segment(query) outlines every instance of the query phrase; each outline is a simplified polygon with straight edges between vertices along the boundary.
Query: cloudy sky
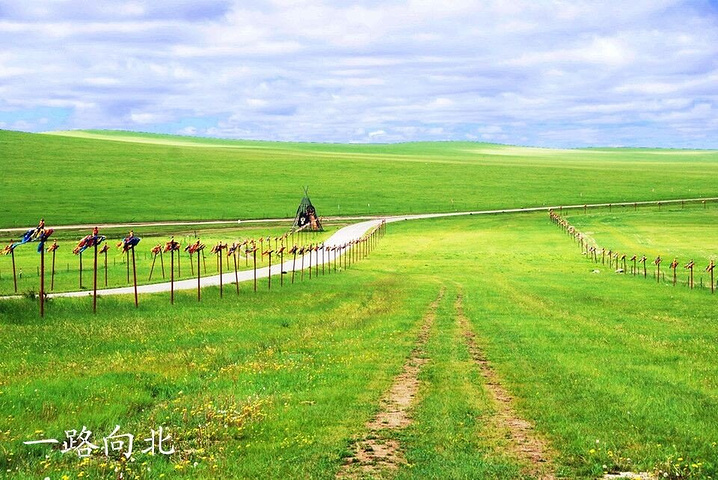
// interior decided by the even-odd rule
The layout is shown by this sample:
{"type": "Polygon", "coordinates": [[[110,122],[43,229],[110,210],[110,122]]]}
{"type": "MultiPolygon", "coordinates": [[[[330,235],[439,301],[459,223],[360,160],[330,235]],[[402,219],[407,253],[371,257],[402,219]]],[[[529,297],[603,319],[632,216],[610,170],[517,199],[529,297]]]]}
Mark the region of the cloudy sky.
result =
{"type": "Polygon", "coordinates": [[[718,0],[686,1],[656,0],[585,1],[499,0],[173,0],[133,1],[111,0],[0,0],[0,128],[35,132],[57,130],[98,128],[246,139],[336,142],[389,142],[427,140],[466,140],[553,147],[610,146],[641,146],[718,148],[718,0]]]}

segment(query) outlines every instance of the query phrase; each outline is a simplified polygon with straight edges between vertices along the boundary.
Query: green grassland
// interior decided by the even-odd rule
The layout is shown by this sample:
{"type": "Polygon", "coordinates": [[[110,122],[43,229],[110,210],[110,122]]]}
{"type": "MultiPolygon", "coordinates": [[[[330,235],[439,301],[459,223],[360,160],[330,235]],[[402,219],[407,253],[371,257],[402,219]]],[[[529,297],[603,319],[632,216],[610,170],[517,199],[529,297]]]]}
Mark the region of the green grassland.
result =
{"type": "Polygon", "coordinates": [[[706,203],[705,207],[694,205],[683,208],[679,205],[656,207],[642,207],[636,210],[632,207],[614,208],[612,212],[608,212],[604,209],[587,211],[586,214],[574,212],[566,216],[567,220],[580,231],[592,239],[600,246],[638,255],[645,255],[652,260],[659,255],[670,262],[674,257],[686,264],[692,258],[700,265],[706,266],[711,259],[718,260],[718,243],[715,239],[715,226],[718,222],[718,209],[706,203]]]}
{"type": "Polygon", "coordinates": [[[0,131],[0,199],[0,227],[29,227],[45,216],[48,225],[186,219],[219,219],[292,217],[306,184],[321,215],[415,213],[602,202],[612,202],[712,196],[716,193],[713,180],[718,172],[718,151],[697,151],[633,149],[550,150],[464,142],[413,143],[390,145],[343,145],[228,141],[117,132],[71,132],[60,135],[42,135],[0,131]]]}
{"type": "MultiPolygon", "coordinates": [[[[671,478],[718,478],[718,295],[614,272],[584,258],[576,244],[542,213],[473,216],[393,223],[371,256],[345,270],[254,293],[249,289],[220,298],[216,288],[209,288],[199,304],[193,292],[179,292],[172,306],[166,294],[142,296],[138,309],[130,296],[100,296],[96,316],[85,299],[51,299],[41,319],[36,298],[0,299],[0,478],[119,478],[335,478],[356,439],[364,438],[382,397],[410,355],[429,307],[443,291],[423,354],[426,358],[409,427],[389,434],[398,440],[407,463],[386,476],[398,478],[534,478],[529,467],[517,456],[507,433],[495,420],[498,409],[465,340],[457,303],[459,298],[477,345],[514,401],[515,414],[531,422],[550,449],[550,463],[558,478],[587,479],[618,471],[647,471],[671,478]],[[22,442],[46,438],[65,440],[66,430],[92,429],[96,452],[87,460],[48,444],[26,445],[22,442]],[[117,425],[137,441],[132,458],[102,453],[103,440],[117,425]],[[153,428],[171,433],[172,455],[141,453],[153,428]]],[[[39,135],[0,131],[1,192],[0,227],[31,227],[43,216],[49,225],[181,219],[291,217],[306,184],[320,215],[403,213],[718,196],[713,179],[718,170],[718,152],[635,149],[552,150],[469,143],[418,143],[395,145],[341,145],[244,142],[97,131],[39,135]]],[[[694,258],[701,267],[716,255],[716,204],[564,211],[569,221],[601,246],[637,255],[694,258]]],[[[251,229],[203,230],[197,233],[205,243],[280,234],[285,227],[265,225],[251,229]]],[[[153,228],[139,232],[144,250],[173,234],[185,241],[195,238],[191,229],[153,228]]],[[[37,257],[32,244],[18,247],[18,261],[30,266],[22,291],[34,288],[37,257]]],[[[9,257],[0,257],[0,293],[10,293],[9,257]]],[[[57,231],[58,239],[71,243],[84,233],[57,231]]],[[[124,266],[117,257],[112,277],[124,282],[124,266]]],[[[78,277],[71,270],[59,282],[70,289],[78,277]]],[[[125,230],[107,231],[108,238],[121,238],[125,230]]],[[[149,258],[142,256],[143,276],[149,268],[149,258]]]]}
{"type": "MultiPolygon", "coordinates": [[[[115,468],[134,478],[216,478],[218,471],[226,478],[333,478],[354,439],[362,437],[379,400],[412,348],[424,314],[441,289],[446,288],[426,349],[427,365],[422,372],[414,423],[397,434],[409,463],[400,467],[396,478],[530,478],[491,419],[495,411],[477,367],[471,360],[456,318],[455,298],[461,293],[476,340],[506,388],[516,397],[516,409],[552,447],[557,474],[565,478],[595,478],[605,471],[671,471],[671,478],[716,478],[718,407],[718,323],[714,314],[716,297],[707,292],[668,287],[635,277],[593,273],[593,265],[578,253],[575,244],[541,213],[405,222],[389,225],[389,232],[369,258],[338,274],[254,294],[245,290],[238,296],[205,295],[200,305],[191,294],[180,294],[172,307],[164,295],[146,296],[137,311],[129,297],[101,298],[94,317],[84,301],[65,299],[51,301],[46,319],[38,319],[35,303],[25,300],[0,302],[0,369],[5,372],[0,387],[0,466],[9,478],[68,477],[117,478],[115,468]],[[97,433],[96,444],[117,425],[143,439],[161,424],[172,433],[178,454],[150,456],[137,453],[134,463],[97,454],[86,461],[43,445],[23,446],[22,440],[63,437],[65,430],[84,426],[97,433]]],[[[704,217],[702,208],[683,211],[680,238],[692,236],[704,217]]],[[[655,212],[657,223],[676,212],[655,212]]]]}

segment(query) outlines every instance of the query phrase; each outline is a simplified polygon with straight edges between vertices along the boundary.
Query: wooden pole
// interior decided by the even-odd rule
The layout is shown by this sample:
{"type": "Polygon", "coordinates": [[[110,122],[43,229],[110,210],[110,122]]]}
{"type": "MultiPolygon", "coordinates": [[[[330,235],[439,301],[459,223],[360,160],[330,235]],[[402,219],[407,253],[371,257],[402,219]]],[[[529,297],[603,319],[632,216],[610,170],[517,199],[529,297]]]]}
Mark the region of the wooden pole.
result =
{"type": "MultiPolygon", "coordinates": [[[[40,268],[40,289],[39,293],[40,299],[40,313],[41,317],[44,317],[44,300],[45,295],[44,288],[44,269],[45,271],[44,265],[45,251],[44,246],[40,250],[41,257],[40,268]]],[[[53,255],[54,257],[54,250],[53,255]]]]}
{"type": "Polygon", "coordinates": [[[161,247],[160,250],[160,254],[159,252],[161,262],[162,276],[163,280],[164,279],[166,278],[165,274],[165,270],[163,260],[163,252],[161,247]]]}
{"type": "Polygon", "coordinates": [[[257,271],[256,254],[257,248],[256,250],[256,246],[253,250],[253,265],[254,275],[253,273],[254,279],[254,292],[258,291],[257,290],[257,271]]]}
{"type": "Polygon", "coordinates": [[[105,287],[109,286],[108,285],[108,253],[107,248],[104,253],[104,279],[105,287]]]}
{"type": "Polygon", "coordinates": [[[691,260],[691,264],[690,268],[691,274],[691,291],[693,288],[693,260],[691,260]]]}
{"type": "Polygon", "coordinates": [[[219,268],[219,272],[220,294],[220,298],[224,297],[223,296],[223,273],[222,269],[223,263],[221,257],[222,248],[219,248],[217,253],[218,257],[219,268]]]}
{"type": "Polygon", "coordinates": [[[238,278],[237,257],[237,251],[236,249],[233,253],[233,260],[235,272],[235,277],[236,289],[238,296],[240,291],[239,286],[238,278]]]}
{"type": "Polygon", "coordinates": [[[302,248],[301,256],[302,254],[301,261],[301,275],[300,280],[303,281],[304,277],[304,267],[305,253],[303,249],[302,248]]]}
{"type": "Polygon", "coordinates": [[[170,274],[171,280],[171,304],[175,303],[174,302],[174,249],[170,250],[171,254],[171,276],[170,274]]]}
{"type": "Polygon", "coordinates": [[[52,260],[52,264],[51,283],[51,291],[54,291],[54,286],[55,266],[55,260],[56,254],[55,250],[53,250],[52,260]]]}
{"type": "Polygon", "coordinates": [[[15,260],[14,249],[11,250],[12,263],[13,277],[14,287],[14,291],[16,294],[18,290],[17,286],[16,265],[15,260]]]}
{"type": "MultiPolygon", "coordinates": [[[[272,271],[271,273],[272,259],[272,254],[271,250],[269,251],[268,252],[268,290],[271,290],[271,279],[272,271]]],[[[269,243],[271,247],[271,240],[269,243]]]]}
{"type": "Polygon", "coordinates": [[[284,247],[283,244],[280,250],[280,287],[284,286],[283,285],[283,273],[284,275],[283,268],[283,255],[284,247]]]}
{"type": "Polygon", "coordinates": [[[295,275],[296,255],[297,255],[296,244],[295,247],[293,255],[292,272],[292,276],[291,283],[294,284],[295,275]]]}
{"type": "Polygon", "coordinates": [[[694,283],[693,268],[691,265],[690,272],[690,288],[693,289],[694,283]]]}
{"type": "Polygon", "coordinates": [[[134,245],[132,248],[131,246],[132,254],[132,261],[133,273],[134,293],[135,305],[137,309],[138,307],[138,291],[137,280],[136,267],[135,250],[134,245]]]}
{"type": "Polygon", "coordinates": [[[151,270],[149,274],[148,281],[151,281],[152,276],[154,267],[155,265],[156,259],[158,255],[156,252],[153,257],[153,261],[151,265],[151,270]]]}
{"type": "Polygon", "coordinates": [[[201,254],[200,256],[200,251],[197,251],[197,299],[199,303],[201,299],[201,279],[200,281],[201,275],[200,260],[201,254]]]}
{"type": "Polygon", "coordinates": [[[93,313],[96,313],[97,287],[97,260],[98,256],[97,243],[97,235],[95,235],[94,248],[94,257],[93,280],[93,313]]]}
{"type": "Polygon", "coordinates": [[[82,283],[82,275],[83,265],[82,256],[82,252],[80,252],[79,255],[79,274],[80,272],[79,281],[79,286],[81,290],[83,288],[82,283]]]}
{"type": "Polygon", "coordinates": [[[313,247],[314,246],[310,245],[308,254],[309,260],[309,264],[308,268],[309,272],[309,278],[311,281],[312,275],[312,257],[313,247]]]}

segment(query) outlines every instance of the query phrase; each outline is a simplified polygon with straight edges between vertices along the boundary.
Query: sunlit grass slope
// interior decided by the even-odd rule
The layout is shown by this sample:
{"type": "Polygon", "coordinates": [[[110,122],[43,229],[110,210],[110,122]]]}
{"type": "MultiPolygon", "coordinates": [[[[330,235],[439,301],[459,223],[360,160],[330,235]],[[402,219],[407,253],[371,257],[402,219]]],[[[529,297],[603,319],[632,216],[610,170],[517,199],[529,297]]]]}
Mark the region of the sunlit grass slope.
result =
{"type": "Polygon", "coordinates": [[[718,172],[718,153],[713,151],[647,150],[557,150],[515,147],[464,142],[413,143],[386,145],[351,145],[229,141],[118,132],[72,132],[59,135],[42,135],[0,131],[0,197],[0,226],[30,226],[43,216],[52,224],[168,219],[224,219],[292,216],[307,184],[320,215],[415,213],[612,201],[663,199],[717,195],[713,179],[718,172]]]}

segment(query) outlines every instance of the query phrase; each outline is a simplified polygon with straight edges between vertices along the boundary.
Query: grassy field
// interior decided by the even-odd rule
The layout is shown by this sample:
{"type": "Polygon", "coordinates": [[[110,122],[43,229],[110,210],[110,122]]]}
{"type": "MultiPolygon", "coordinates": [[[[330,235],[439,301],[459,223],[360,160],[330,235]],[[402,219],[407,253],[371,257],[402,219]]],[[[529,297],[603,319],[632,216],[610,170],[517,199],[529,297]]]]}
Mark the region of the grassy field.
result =
{"type": "MultiPolygon", "coordinates": [[[[100,298],[99,317],[93,317],[85,303],[68,299],[52,301],[45,321],[37,318],[36,305],[26,300],[0,302],[0,369],[5,372],[0,387],[0,466],[9,478],[67,477],[116,478],[116,468],[135,478],[215,478],[218,471],[228,478],[334,478],[354,440],[365,434],[365,425],[414,344],[421,320],[440,289],[445,289],[427,345],[413,424],[396,434],[408,461],[393,474],[398,478],[533,478],[512,452],[505,434],[492,420],[496,410],[477,366],[470,357],[457,316],[456,298],[461,295],[471,331],[503,384],[515,397],[515,408],[552,447],[555,472],[563,478],[595,478],[607,471],[669,471],[669,478],[716,478],[718,408],[718,323],[714,314],[716,298],[708,293],[659,285],[641,278],[592,272],[594,266],[579,254],[574,244],[541,213],[396,223],[369,259],[338,275],[321,277],[279,290],[219,298],[211,294],[199,305],[191,294],[182,294],[172,308],[164,296],[148,296],[136,312],[130,298],[100,298]],[[136,453],[134,462],[95,454],[86,461],[43,445],[22,446],[24,440],[65,437],[63,431],[84,426],[96,433],[97,444],[119,424],[123,433],[136,433],[138,444],[161,424],[172,433],[177,454],[149,456],[136,453]]],[[[705,213],[695,208],[682,213],[681,238],[693,236],[705,213]]],[[[676,212],[654,213],[657,223],[676,212]]]]}
{"type": "Polygon", "coordinates": [[[0,227],[31,227],[43,216],[48,225],[186,219],[242,219],[293,216],[302,195],[302,187],[307,185],[320,215],[415,213],[602,202],[614,202],[710,196],[716,195],[713,179],[718,173],[718,151],[697,151],[633,149],[550,150],[475,143],[448,142],[381,145],[290,144],[267,142],[243,142],[110,132],[70,132],[63,135],[42,135],[0,131],[0,198],[0,227]]]}
{"type": "MultiPolygon", "coordinates": [[[[0,477],[13,479],[128,478],[335,478],[352,455],[354,442],[374,434],[367,424],[382,407],[381,399],[415,351],[427,317],[433,318],[420,354],[424,362],[408,427],[380,434],[397,443],[405,461],[395,470],[374,472],[380,478],[539,478],[535,465],[519,453],[492,389],[498,383],[509,393],[515,422],[527,420],[546,447],[546,468],[558,478],[588,479],[619,471],[647,471],[669,479],[718,478],[718,320],[714,314],[718,295],[618,273],[587,260],[571,240],[541,212],[391,223],[387,235],[368,259],[338,273],[254,293],[249,288],[220,299],[216,288],[208,288],[199,304],[193,292],[180,292],[171,306],[166,294],[143,296],[137,309],[130,296],[100,297],[96,316],[85,299],[51,299],[42,319],[35,299],[0,300],[0,477]],[[61,449],[68,430],[90,429],[95,449],[87,459],[61,449]],[[118,434],[134,434],[135,448],[131,458],[101,449],[117,425],[118,434]],[[172,454],[141,452],[167,434],[172,454]],[[58,444],[25,445],[24,441],[56,438],[58,444]],[[477,350],[496,376],[489,382],[477,350]]],[[[718,152],[635,149],[550,150],[471,143],[421,143],[394,145],[340,145],[243,142],[110,132],[71,132],[58,135],[37,135],[0,131],[1,195],[0,227],[33,227],[42,215],[49,225],[179,219],[292,217],[306,184],[320,215],[402,213],[718,196],[713,179],[718,170],[718,152]]],[[[631,254],[695,260],[700,270],[717,254],[716,204],[565,211],[568,220],[599,245],[631,254]]],[[[141,280],[149,273],[149,248],[173,234],[185,244],[198,236],[206,243],[281,235],[289,226],[266,225],[227,229],[139,229],[141,280]]],[[[59,289],[72,289],[78,280],[70,245],[87,232],[61,232],[59,289]]],[[[37,255],[32,244],[17,249],[24,272],[22,292],[36,290],[37,255]]],[[[10,258],[0,256],[0,294],[11,293],[10,258]]],[[[113,247],[111,279],[116,285],[126,282],[124,265],[113,247]]],[[[113,243],[127,231],[103,231],[113,243]]]]}
{"type": "Polygon", "coordinates": [[[672,258],[676,257],[685,263],[692,258],[701,265],[706,266],[711,259],[718,259],[718,243],[714,240],[715,226],[718,221],[718,208],[707,205],[703,208],[697,204],[683,208],[678,205],[668,207],[662,206],[660,210],[656,207],[642,208],[635,210],[631,207],[616,209],[609,213],[604,209],[581,213],[572,213],[565,217],[578,229],[603,247],[616,249],[640,255],[644,254],[652,260],[659,255],[670,262],[672,258]]]}

